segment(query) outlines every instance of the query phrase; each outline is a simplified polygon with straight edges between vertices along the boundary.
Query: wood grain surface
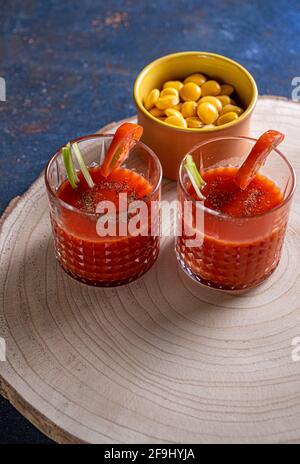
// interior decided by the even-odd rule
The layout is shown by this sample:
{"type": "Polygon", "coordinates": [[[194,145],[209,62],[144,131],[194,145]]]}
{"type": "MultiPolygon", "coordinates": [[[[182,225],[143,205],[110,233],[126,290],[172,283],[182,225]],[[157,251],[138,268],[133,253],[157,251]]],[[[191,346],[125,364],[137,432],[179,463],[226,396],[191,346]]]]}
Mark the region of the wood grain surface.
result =
{"type": "MultiPolygon", "coordinates": [[[[164,238],[158,262],[143,278],[129,285],[115,289],[98,289],[79,284],[66,275],[55,262],[43,177],[40,177],[23,196],[11,203],[1,221],[0,242],[0,336],[5,338],[7,345],[7,362],[0,362],[0,391],[25,416],[47,435],[59,442],[123,443],[203,443],[300,442],[300,363],[292,360],[292,339],[300,335],[300,216],[300,195],[296,192],[281,263],[275,273],[263,285],[243,295],[229,295],[199,286],[185,276],[177,267],[172,238],[164,238]]],[[[272,127],[288,134],[281,149],[292,162],[296,172],[300,177],[300,105],[283,99],[263,97],[258,102],[253,124],[253,136],[272,127]]],[[[176,196],[175,183],[164,180],[162,197],[172,199],[176,196]]]]}

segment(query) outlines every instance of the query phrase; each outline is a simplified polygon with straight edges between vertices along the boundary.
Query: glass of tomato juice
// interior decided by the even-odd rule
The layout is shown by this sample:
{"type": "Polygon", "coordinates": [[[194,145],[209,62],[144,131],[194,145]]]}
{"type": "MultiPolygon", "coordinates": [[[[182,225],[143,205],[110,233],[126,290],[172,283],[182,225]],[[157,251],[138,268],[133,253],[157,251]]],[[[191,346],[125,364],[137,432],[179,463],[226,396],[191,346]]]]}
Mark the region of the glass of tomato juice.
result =
{"type": "Polygon", "coordinates": [[[50,215],[54,239],[56,257],[60,265],[70,276],[83,283],[103,287],[119,286],[134,281],[149,270],[157,258],[159,251],[159,214],[157,214],[161,192],[162,169],[159,161],[154,152],[141,142],[137,142],[122,165],[104,178],[101,173],[101,166],[114,135],[95,134],[74,140],[78,145],[85,163],[95,184],[94,188],[90,189],[79,171],[78,166],[75,166],[79,177],[79,184],[75,190],[67,179],[61,148],[57,151],[48,163],[45,173],[45,180],[50,206],[50,215]],[[142,201],[147,207],[147,217],[143,216],[144,222],[131,232],[127,226],[134,215],[127,207],[135,201],[142,201]],[[98,209],[98,204],[105,205],[106,201],[115,208],[115,213],[111,214],[111,210],[101,207],[101,214],[98,209]],[[105,233],[105,224],[103,223],[99,234],[99,221],[105,217],[111,222],[105,233]],[[121,193],[127,195],[121,206],[119,201],[121,193]]]}
{"type": "Polygon", "coordinates": [[[185,169],[186,156],[179,167],[178,186],[178,232],[176,240],[176,253],[178,261],[185,272],[197,282],[220,290],[231,291],[242,291],[262,283],[276,268],[280,259],[292,199],[295,188],[295,174],[288,160],[278,149],[273,149],[260,169],[246,189],[242,191],[234,181],[234,176],[255,144],[255,139],[243,137],[220,137],[205,142],[193,148],[190,153],[197,166],[201,167],[201,174],[206,184],[202,190],[205,200],[200,201],[195,192],[185,169]],[[184,214],[184,208],[190,203],[190,220],[188,214],[184,214]]]}

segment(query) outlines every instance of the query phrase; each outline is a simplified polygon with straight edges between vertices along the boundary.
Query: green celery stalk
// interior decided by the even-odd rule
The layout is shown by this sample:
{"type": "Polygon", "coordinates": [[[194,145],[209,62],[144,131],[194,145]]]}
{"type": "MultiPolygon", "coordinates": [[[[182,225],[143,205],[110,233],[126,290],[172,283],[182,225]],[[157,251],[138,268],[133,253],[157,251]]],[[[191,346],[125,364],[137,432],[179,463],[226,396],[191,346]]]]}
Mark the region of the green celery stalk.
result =
{"type": "Polygon", "coordinates": [[[76,171],[75,171],[73,162],[70,143],[69,143],[64,147],[62,147],[62,152],[64,164],[66,171],[68,179],[72,187],[72,188],[76,189],[78,181],[79,181],[76,171]]]}
{"type": "Polygon", "coordinates": [[[200,173],[191,155],[187,155],[186,160],[186,166],[190,168],[190,169],[193,173],[198,186],[201,188],[205,185],[205,182],[200,173]]]}
{"type": "Polygon", "coordinates": [[[77,143],[76,142],[71,146],[73,146],[75,154],[76,157],[80,167],[80,169],[87,183],[90,188],[93,188],[95,184],[94,183],[92,178],[85,164],[81,153],[79,147],[77,143]]]}
{"type": "Polygon", "coordinates": [[[205,198],[201,191],[205,184],[205,182],[200,173],[191,155],[187,155],[185,164],[185,168],[190,180],[197,195],[201,200],[205,200],[205,198]]]}

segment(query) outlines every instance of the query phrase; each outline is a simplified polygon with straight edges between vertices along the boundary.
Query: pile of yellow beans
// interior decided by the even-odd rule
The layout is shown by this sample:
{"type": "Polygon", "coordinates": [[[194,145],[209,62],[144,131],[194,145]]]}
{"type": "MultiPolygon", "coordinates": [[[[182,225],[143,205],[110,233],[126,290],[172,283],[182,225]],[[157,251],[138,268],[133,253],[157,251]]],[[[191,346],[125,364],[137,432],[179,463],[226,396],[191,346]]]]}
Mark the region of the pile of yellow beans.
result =
{"type": "Polygon", "coordinates": [[[227,84],[221,84],[215,80],[211,80],[201,73],[194,73],[185,78],[183,82],[178,80],[165,82],[161,90],[155,88],[151,90],[144,100],[144,106],[153,116],[171,125],[183,128],[209,128],[226,124],[237,119],[244,111],[231,97],[235,91],[234,86],[227,84]]]}

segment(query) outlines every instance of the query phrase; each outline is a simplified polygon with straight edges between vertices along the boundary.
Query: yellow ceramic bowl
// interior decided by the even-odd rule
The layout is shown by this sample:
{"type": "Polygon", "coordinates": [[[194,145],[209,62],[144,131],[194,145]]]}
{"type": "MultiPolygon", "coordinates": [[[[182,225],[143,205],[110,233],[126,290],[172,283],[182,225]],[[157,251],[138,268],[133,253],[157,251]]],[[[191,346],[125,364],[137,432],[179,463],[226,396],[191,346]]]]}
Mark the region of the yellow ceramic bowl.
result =
{"type": "Polygon", "coordinates": [[[177,176],[177,168],[184,155],[196,144],[217,136],[250,136],[250,118],[255,107],[257,99],[257,87],[254,79],[246,69],[236,62],[223,56],[212,53],[202,52],[181,52],[162,57],[147,65],[139,74],[134,85],[134,98],[138,113],[138,123],[143,126],[144,132],[142,140],[156,153],[162,164],[164,176],[175,180],[177,176]],[[245,110],[243,114],[236,120],[225,125],[207,129],[181,128],[172,126],[152,116],[144,107],[143,102],[146,95],[154,88],[161,88],[163,83],[169,80],[183,79],[188,75],[197,72],[204,73],[210,78],[233,85],[245,110]]]}

